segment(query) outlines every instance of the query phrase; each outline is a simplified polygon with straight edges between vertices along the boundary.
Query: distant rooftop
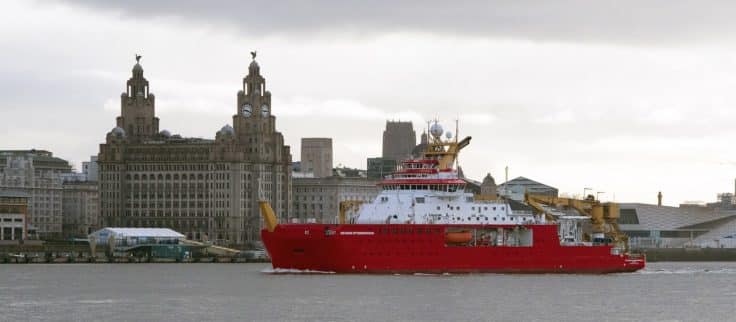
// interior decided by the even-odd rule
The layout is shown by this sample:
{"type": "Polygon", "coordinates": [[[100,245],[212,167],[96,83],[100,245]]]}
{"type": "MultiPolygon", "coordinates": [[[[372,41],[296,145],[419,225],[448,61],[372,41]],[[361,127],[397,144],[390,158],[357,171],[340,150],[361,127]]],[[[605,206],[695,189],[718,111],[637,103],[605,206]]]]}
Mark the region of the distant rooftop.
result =
{"type": "Polygon", "coordinates": [[[127,237],[150,237],[157,238],[155,237],[164,238],[184,238],[184,235],[175,231],[171,229],[165,228],[127,228],[111,227],[107,227],[92,233],[91,235],[102,235],[113,234],[116,238],[127,237]]]}

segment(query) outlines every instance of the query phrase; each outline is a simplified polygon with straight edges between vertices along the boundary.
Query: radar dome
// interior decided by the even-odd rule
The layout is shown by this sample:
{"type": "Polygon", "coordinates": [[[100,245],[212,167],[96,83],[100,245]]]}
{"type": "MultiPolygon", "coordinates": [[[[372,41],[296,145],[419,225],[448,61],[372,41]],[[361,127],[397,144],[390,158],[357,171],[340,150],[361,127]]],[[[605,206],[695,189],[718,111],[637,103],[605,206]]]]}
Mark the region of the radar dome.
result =
{"type": "Polygon", "coordinates": [[[445,135],[448,140],[451,139],[452,139],[453,135],[451,131],[447,131],[445,134],[445,135]]]}
{"type": "Polygon", "coordinates": [[[163,130],[159,133],[163,136],[168,138],[171,137],[171,133],[167,130],[163,130]]]}
{"type": "Polygon", "coordinates": [[[439,123],[435,122],[430,128],[430,133],[433,137],[438,138],[440,138],[443,133],[443,129],[441,125],[439,123]]]}

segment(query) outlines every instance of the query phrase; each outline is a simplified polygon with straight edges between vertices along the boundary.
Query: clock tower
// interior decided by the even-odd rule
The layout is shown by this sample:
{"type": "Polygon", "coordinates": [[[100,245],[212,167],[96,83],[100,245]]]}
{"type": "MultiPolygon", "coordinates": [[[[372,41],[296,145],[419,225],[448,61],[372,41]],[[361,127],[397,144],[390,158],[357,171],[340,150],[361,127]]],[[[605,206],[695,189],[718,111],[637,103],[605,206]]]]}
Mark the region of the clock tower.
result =
{"type": "Polygon", "coordinates": [[[237,95],[237,109],[236,113],[233,117],[234,130],[239,141],[246,147],[245,153],[255,159],[267,160],[271,159],[282,153],[276,151],[272,148],[274,144],[278,145],[283,143],[278,142],[279,134],[275,129],[275,118],[271,113],[271,95],[270,91],[266,90],[265,79],[260,73],[260,67],[255,58],[255,53],[254,51],[252,61],[249,66],[247,76],[243,77],[242,88],[237,95]]]}
{"type": "Polygon", "coordinates": [[[159,132],[159,120],[155,114],[155,98],[154,94],[149,92],[149,83],[143,76],[143,69],[139,62],[142,56],[136,55],[136,63],[132,70],[132,76],[127,82],[126,91],[121,94],[121,114],[116,121],[118,127],[124,130],[129,140],[133,142],[140,142],[151,138],[159,132]]]}

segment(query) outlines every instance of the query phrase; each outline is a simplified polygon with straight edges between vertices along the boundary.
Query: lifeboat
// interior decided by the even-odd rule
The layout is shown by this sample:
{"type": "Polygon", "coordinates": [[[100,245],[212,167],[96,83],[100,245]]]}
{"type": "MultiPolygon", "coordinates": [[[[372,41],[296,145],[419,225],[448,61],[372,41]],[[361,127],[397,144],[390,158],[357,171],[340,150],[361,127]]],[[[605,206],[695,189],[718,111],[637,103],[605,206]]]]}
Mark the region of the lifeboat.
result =
{"type": "Polygon", "coordinates": [[[472,239],[472,234],[471,232],[466,230],[466,231],[447,232],[445,235],[445,241],[448,243],[466,243],[471,241],[472,239]]]}

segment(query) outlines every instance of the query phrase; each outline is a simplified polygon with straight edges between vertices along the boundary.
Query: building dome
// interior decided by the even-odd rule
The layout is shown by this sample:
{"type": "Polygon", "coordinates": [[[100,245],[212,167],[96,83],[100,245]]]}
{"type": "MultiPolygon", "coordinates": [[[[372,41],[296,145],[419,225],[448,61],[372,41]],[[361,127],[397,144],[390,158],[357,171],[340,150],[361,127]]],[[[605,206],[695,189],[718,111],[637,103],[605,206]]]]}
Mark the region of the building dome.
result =
{"type": "Polygon", "coordinates": [[[126,134],[124,129],[120,127],[116,127],[111,130],[111,132],[112,134],[119,137],[124,137],[126,134]]]}
{"type": "Polygon", "coordinates": [[[167,138],[171,137],[171,133],[167,130],[162,130],[161,132],[160,130],[160,135],[161,135],[167,138]]]}
{"type": "Polygon", "coordinates": [[[137,62],[134,66],[132,71],[135,73],[142,73],[143,71],[143,70],[142,66],[138,63],[137,62]]]}
{"type": "Polygon", "coordinates": [[[228,124],[226,124],[226,125],[222,127],[220,131],[218,133],[225,135],[234,135],[234,131],[233,127],[228,124]]]}
{"type": "Polygon", "coordinates": [[[254,60],[250,63],[249,68],[249,69],[253,70],[254,69],[259,69],[259,67],[258,63],[254,60]]]}
{"type": "Polygon", "coordinates": [[[495,180],[491,175],[489,172],[486,177],[483,180],[482,184],[485,185],[491,185],[495,186],[496,185],[495,180]]]}

